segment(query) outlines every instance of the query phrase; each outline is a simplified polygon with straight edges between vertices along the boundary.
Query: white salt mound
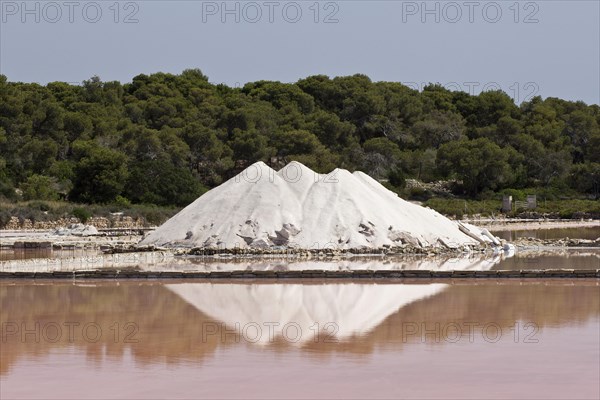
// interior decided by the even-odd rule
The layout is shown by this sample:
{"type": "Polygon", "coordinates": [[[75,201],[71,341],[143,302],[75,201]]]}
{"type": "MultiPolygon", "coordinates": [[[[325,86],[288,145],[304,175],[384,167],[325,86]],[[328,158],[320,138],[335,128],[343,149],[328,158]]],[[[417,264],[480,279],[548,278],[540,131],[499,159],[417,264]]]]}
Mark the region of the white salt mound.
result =
{"type": "Polygon", "coordinates": [[[437,246],[456,248],[466,245],[486,243],[499,246],[498,239],[474,226],[453,221],[433,210],[405,201],[364,173],[337,169],[326,175],[316,173],[300,163],[293,162],[276,172],[262,162],[257,162],[235,177],[204,194],[145,238],[140,244],[170,247],[189,247],[231,249],[285,247],[303,249],[337,248],[341,249],[374,248],[408,245],[420,247],[437,246]]]}

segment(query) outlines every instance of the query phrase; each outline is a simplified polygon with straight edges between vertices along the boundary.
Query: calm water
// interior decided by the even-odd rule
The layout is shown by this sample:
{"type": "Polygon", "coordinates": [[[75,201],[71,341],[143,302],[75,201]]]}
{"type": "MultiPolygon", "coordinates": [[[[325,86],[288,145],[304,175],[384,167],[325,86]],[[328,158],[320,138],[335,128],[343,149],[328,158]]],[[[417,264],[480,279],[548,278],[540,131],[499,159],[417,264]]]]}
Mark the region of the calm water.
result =
{"type": "Polygon", "coordinates": [[[4,249],[0,251],[0,261],[13,260],[39,259],[44,258],[49,258],[62,259],[78,257],[94,257],[102,254],[100,250],[83,249],[61,250],[43,249],[4,249]]]}
{"type": "Polygon", "coordinates": [[[600,227],[589,227],[585,228],[564,228],[550,229],[528,230],[502,231],[493,231],[492,233],[498,237],[510,241],[520,237],[531,237],[543,239],[558,239],[566,237],[580,239],[595,239],[600,238],[600,227]]]}
{"type": "Polygon", "coordinates": [[[581,250],[575,249],[560,250],[552,249],[554,250],[540,251],[530,250],[518,252],[512,257],[505,257],[493,265],[491,269],[496,270],[520,270],[543,269],[600,269],[600,249],[581,250]]]}
{"type": "Polygon", "coordinates": [[[32,283],[0,281],[0,319],[2,330],[0,353],[0,398],[315,398],[598,398],[600,394],[600,288],[598,280],[556,281],[503,281],[466,281],[454,284],[428,284],[276,282],[250,284],[239,282],[87,282],[80,284],[61,282],[32,283]]]}
{"type": "Polygon", "coordinates": [[[519,248],[513,253],[483,254],[475,253],[456,256],[443,255],[428,257],[419,255],[405,256],[361,256],[319,260],[300,257],[244,258],[218,257],[167,257],[159,253],[124,254],[103,256],[96,252],[66,252],[58,255],[54,251],[49,258],[35,258],[4,260],[0,267],[0,271],[30,271],[35,272],[84,270],[104,268],[133,268],[157,271],[223,271],[256,270],[422,270],[515,270],[548,269],[600,269],[600,249],[556,248],[519,248]]]}
{"type": "Polygon", "coordinates": [[[462,256],[443,256],[431,257],[415,256],[393,257],[357,257],[349,259],[327,260],[318,261],[314,260],[256,260],[240,259],[236,261],[228,260],[218,261],[200,258],[194,259],[179,258],[165,263],[159,263],[155,265],[141,265],[140,269],[157,270],[187,270],[210,271],[255,270],[414,270],[522,270],[545,269],[582,269],[591,270],[600,269],[600,249],[573,249],[518,249],[514,255],[509,256],[503,253],[495,255],[486,255],[474,254],[462,256]]]}

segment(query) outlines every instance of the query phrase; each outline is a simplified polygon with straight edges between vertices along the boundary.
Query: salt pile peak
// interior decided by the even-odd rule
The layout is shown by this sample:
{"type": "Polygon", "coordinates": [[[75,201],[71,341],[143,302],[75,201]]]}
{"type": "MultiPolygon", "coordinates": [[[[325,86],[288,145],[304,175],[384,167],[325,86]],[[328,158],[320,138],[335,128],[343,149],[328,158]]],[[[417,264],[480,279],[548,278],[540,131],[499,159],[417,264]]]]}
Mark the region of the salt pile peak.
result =
{"type": "Polygon", "coordinates": [[[277,172],[262,162],[257,162],[226,182],[204,194],[145,238],[140,244],[171,247],[228,249],[243,248],[286,248],[309,249],[336,248],[341,250],[409,245],[415,247],[443,246],[452,247],[499,242],[486,231],[450,220],[433,210],[405,201],[364,173],[337,169],[328,174],[318,174],[299,162],[292,162],[277,172]]]}

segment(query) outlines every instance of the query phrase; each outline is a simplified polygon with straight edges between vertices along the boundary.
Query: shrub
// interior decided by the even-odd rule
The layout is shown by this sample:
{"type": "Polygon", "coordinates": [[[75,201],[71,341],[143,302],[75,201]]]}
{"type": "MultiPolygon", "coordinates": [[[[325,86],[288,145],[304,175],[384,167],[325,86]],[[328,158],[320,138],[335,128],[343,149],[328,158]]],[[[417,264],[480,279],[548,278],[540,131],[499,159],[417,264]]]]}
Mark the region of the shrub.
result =
{"type": "Polygon", "coordinates": [[[28,207],[32,209],[40,210],[41,211],[46,212],[51,210],[51,206],[48,203],[40,201],[33,201],[28,203],[28,207]]]}
{"type": "Polygon", "coordinates": [[[115,204],[122,207],[129,208],[131,205],[131,203],[127,198],[120,195],[119,195],[116,197],[115,204]]]}
{"type": "Polygon", "coordinates": [[[85,224],[89,218],[93,217],[92,216],[91,212],[84,208],[80,207],[73,209],[72,214],[74,217],[78,218],[81,222],[85,224]]]}
{"type": "Polygon", "coordinates": [[[431,194],[425,189],[418,187],[414,187],[409,190],[409,199],[414,200],[421,201],[425,201],[431,198],[431,194]]]}
{"type": "Polygon", "coordinates": [[[4,210],[0,210],[0,228],[4,228],[6,225],[10,220],[12,216],[11,212],[9,212],[9,210],[2,209],[4,210]]]}
{"type": "Polygon", "coordinates": [[[0,179],[0,199],[4,198],[10,200],[16,200],[18,197],[16,191],[15,193],[15,189],[9,181],[0,179]]]}
{"type": "Polygon", "coordinates": [[[400,168],[396,168],[396,169],[390,171],[388,175],[389,181],[390,184],[397,188],[401,189],[405,187],[405,185],[406,187],[405,176],[403,172],[400,168]]]}
{"type": "Polygon", "coordinates": [[[23,194],[23,198],[26,200],[54,200],[58,199],[58,193],[56,189],[56,180],[50,177],[41,175],[31,175],[21,187],[23,194]]]}

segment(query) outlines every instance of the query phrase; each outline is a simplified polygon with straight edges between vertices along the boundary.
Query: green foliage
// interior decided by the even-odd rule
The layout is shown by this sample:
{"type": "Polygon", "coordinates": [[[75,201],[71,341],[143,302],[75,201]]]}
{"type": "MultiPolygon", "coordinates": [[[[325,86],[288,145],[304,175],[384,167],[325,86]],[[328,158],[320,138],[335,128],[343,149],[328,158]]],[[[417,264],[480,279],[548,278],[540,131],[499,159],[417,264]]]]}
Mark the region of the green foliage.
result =
{"type": "Polygon", "coordinates": [[[181,208],[171,207],[163,207],[152,205],[134,205],[126,206],[117,204],[105,205],[82,205],[60,201],[48,201],[4,202],[0,201],[0,229],[2,229],[10,220],[13,215],[21,220],[29,219],[33,221],[54,221],[60,218],[68,218],[75,217],[86,223],[93,216],[111,218],[113,213],[118,211],[124,216],[128,216],[136,220],[140,219],[148,225],[160,225],[178,212],[181,208]]]}
{"type": "MultiPolygon", "coordinates": [[[[492,216],[500,214],[501,204],[501,200],[475,200],[453,199],[431,198],[423,204],[445,215],[452,216],[460,218],[464,215],[473,215],[478,214],[482,216],[492,216]]],[[[564,218],[569,219],[584,218],[600,218],[600,202],[593,200],[572,199],[568,200],[555,200],[547,201],[541,200],[538,196],[538,206],[534,213],[550,215],[554,218],[564,218]]],[[[526,210],[521,210],[517,213],[513,213],[513,216],[522,212],[526,213],[530,212],[526,210]]]]}
{"type": "Polygon", "coordinates": [[[425,201],[431,198],[432,196],[430,192],[423,188],[417,187],[414,187],[410,188],[408,193],[408,197],[410,200],[421,201],[425,201]]]}
{"type": "Polygon", "coordinates": [[[18,201],[17,187],[26,199],[67,199],[74,202],[113,204],[133,210],[137,204],[184,205],[239,172],[254,161],[297,160],[325,174],[335,168],[360,169],[379,179],[389,179],[391,187],[402,189],[404,178],[432,181],[446,177],[461,180],[463,192],[467,197],[494,198],[494,191],[537,187],[536,193],[548,193],[548,199],[582,195],[597,199],[599,195],[597,171],[600,160],[600,107],[540,96],[517,106],[507,94],[494,90],[474,96],[464,92],[454,92],[432,83],[419,92],[396,82],[372,82],[365,74],[341,77],[311,76],[294,83],[259,81],[237,88],[211,84],[201,71],[193,68],[178,75],[163,73],[135,76],[131,83],[105,82],[95,76],[77,86],[58,81],[44,85],[10,82],[0,74],[0,198],[18,201]]]}
{"type": "Polygon", "coordinates": [[[574,218],[591,217],[600,218],[600,202],[593,200],[572,199],[570,200],[563,200],[549,201],[541,203],[536,211],[543,213],[556,213],[559,218],[574,218]]]}
{"type": "Polygon", "coordinates": [[[515,201],[523,201],[525,200],[527,195],[524,190],[521,190],[509,188],[510,189],[505,189],[501,191],[500,192],[501,195],[512,196],[512,200],[515,201]]]}
{"type": "Polygon", "coordinates": [[[131,204],[130,200],[125,197],[118,195],[115,200],[115,204],[121,207],[128,208],[132,205],[131,204]]]}
{"type": "Polygon", "coordinates": [[[48,202],[38,201],[30,201],[28,205],[30,209],[33,209],[45,212],[49,211],[51,208],[50,204],[48,202]]]}
{"type": "Polygon", "coordinates": [[[402,189],[406,186],[405,175],[400,168],[397,168],[390,171],[388,176],[389,182],[392,185],[396,188],[401,189],[402,189]]]}
{"type": "Polygon", "coordinates": [[[598,199],[600,196],[600,163],[586,163],[584,164],[574,165],[571,170],[571,176],[570,183],[571,187],[579,192],[590,194],[593,198],[598,199]]]}
{"type": "Polygon", "coordinates": [[[13,200],[17,199],[17,195],[14,188],[10,182],[11,181],[0,179],[0,198],[4,198],[6,199],[13,200]]]}
{"type": "Polygon", "coordinates": [[[55,179],[47,176],[39,175],[36,174],[29,177],[22,185],[22,195],[25,200],[57,200],[58,198],[57,185],[55,179]]]}
{"type": "Polygon", "coordinates": [[[134,202],[141,203],[163,205],[171,205],[184,206],[190,203],[206,191],[195,178],[189,170],[176,168],[171,164],[163,160],[153,160],[135,164],[132,168],[125,190],[126,196],[134,202]]]}
{"type": "Polygon", "coordinates": [[[86,223],[88,219],[92,217],[92,213],[86,208],[80,207],[72,209],[72,215],[76,218],[78,218],[81,222],[85,224],[86,223]]]}
{"type": "Polygon", "coordinates": [[[268,142],[267,137],[259,134],[257,131],[253,130],[244,131],[237,128],[233,132],[233,139],[231,142],[231,148],[233,149],[235,158],[244,160],[255,161],[262,160],[268,155],[266,150],[268,142]]]}
{"type": "Polygon", "coordinates": [[[465,131],[465,122],[462,116],[454,112],[447,111],[443,112],[434,109],[430,114],[425,115],[423,120],[417,122],[413,127],[413,131],[415,135],[420,140],[422,147],[429,147],[438,148],[442,144],[462,138],[465,131]]]}
{"type": "Polygon", "coordinates": [[[445,215],[454,216],[461,219],[463,215],[470,215],[479,214],[485,216],[490,216],[500,213],[501,205],[501,200],[481,200],[477,201],[473,200],[432,198],[423,204],[445,215]]]}
{"type": "Polygon", "coordinates": [[[76,201],[94,203],[106,203],[114,201],[119,194],[123,191],[128,174],[128,171],[125,164],[126,160],[126,156],[118,151],[102,147],[92,142],[76,142],[74,146],[74,151],[77,155],[78,161],[74,173],[74,186],[70,194],[70,198],[76,201]]]}
{"type": "Polygon", "coordinates": [[[442,145],[438,152],[437,164],[441,172],[448,176],[452,175],[463,181],[463,186],[468,195],[474,196],[486,189],[497,190],[509,185],[514,181],[514,176],[509,164],[509,153],[485,137],[473,140],[464,140],[452,142],[442,145]]]}
{"type": "Polygon", "coordinates": [[[135,205],[128,209],[125,214],[135,219],[141,218],[148,225],[152,225],[156,226],[160,225],[177,213],[181,208],[165,207],[161,207],[154,205],[135,205]]]}
{"type": "MultiPolygon", "coordinates": [[[[10,200],[14,200],[17,196],[11,180],[9,177],[4,158],[0,157],[0,199],[5,198],[10,200]]],[[[0,128],[0,141],[2,138],[2,128],[0,128]]]]}

